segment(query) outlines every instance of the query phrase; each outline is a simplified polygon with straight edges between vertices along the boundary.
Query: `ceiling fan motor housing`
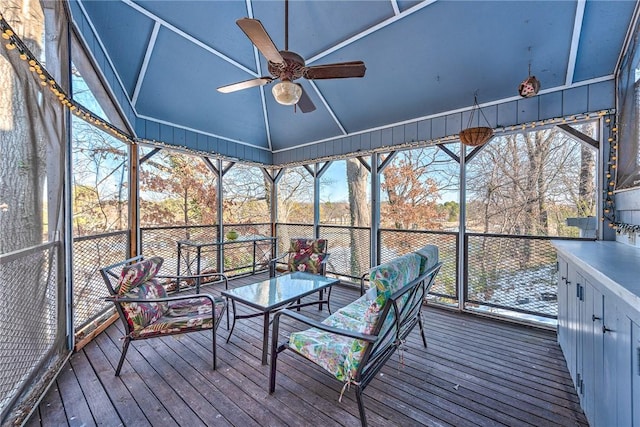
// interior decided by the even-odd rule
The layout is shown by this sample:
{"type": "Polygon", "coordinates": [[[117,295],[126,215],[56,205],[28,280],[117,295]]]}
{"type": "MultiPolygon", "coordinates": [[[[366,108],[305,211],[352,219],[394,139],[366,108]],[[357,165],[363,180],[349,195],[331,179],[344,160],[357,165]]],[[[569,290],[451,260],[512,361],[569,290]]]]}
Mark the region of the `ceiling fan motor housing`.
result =
{"type": "Polygon", "coordinates": [[[279,51],[284,61],[283,63],[276,63],[269,61],[268,64],[268,69],[271,75],[282,80],[288,80],[292,81],[303,77],[305,66],[304,59],[296,53],[289,51],[279,51]]]}

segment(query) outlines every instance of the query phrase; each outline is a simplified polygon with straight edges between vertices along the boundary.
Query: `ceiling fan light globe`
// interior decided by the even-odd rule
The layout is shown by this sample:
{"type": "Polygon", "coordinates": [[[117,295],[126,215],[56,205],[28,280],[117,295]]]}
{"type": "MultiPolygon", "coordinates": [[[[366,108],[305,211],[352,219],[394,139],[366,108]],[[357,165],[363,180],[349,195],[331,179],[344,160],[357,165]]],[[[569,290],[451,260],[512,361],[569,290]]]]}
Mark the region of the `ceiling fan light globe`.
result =
{"type": "Polygon", "coordinates": [[[302,89],[299,85],[294,83],[290,81],[284,80],[274,85],[272,89],[272,93],[274,97],[277,102],[283,105],[294,105],[299,101],[302,94],[302,89]]]}

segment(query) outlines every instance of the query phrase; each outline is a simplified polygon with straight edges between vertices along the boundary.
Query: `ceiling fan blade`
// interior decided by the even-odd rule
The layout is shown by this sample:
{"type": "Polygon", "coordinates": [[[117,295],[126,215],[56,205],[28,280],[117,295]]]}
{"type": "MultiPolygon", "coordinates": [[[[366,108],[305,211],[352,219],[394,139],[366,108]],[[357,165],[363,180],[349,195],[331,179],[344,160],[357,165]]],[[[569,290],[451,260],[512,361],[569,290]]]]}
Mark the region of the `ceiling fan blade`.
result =
{"type": "Polygon", "coordinates": [[[353,62],[348,62],[322,65],[306,67],[304,71],[304,77],[308,79],[327,79],[340,78],[363,77],[365,74],[366,68],[364,62],[360,61],[351,61],[353,62]]]}
{"type": "Polygon", "coordinates": [[[302,85],[298,84],[302,90],[302,93],[300,98],[296,105],[298,106],[303,113],[313,112],[316,108],[315,106],[306,92],[302,86],[302,85]]]}
{"type": "Polygon", "coordinates": [[[271,62],[279,64],[283,63],[284,61],[280,53],[272,40],[259,20],[247,18],[243,18],[236,21],[237,24],[266,59],[271,62]]]}
{"type": "Polygon", "coordinates": [[[273,81],[273,79],[269,77],[260,77],[262,78],[257,78],[244,81],[232,84],[223,86],[217,88],[218,91],[224,93],[229,93],[249,88],[258,86],[262,86],[269,83],[273,81]]]}

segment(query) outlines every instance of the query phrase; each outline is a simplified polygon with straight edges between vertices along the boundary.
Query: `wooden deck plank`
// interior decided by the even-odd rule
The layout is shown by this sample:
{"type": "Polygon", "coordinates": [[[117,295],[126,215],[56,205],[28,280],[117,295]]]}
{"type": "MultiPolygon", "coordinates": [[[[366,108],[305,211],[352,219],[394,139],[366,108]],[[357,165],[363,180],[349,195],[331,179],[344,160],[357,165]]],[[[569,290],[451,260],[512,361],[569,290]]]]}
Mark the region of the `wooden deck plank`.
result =
{"type": "Polygon", "coordinates": [[[94,345],[83,347],[86,355],[104,388],[109,391],[109,396],[124,425],[133,425],[142,427],[151,425],[136,401],[120,379],[114,375],[114,368],[109,362],[107,358],[98,345],[94,345]]]}
{"type": "Polygon", "coordinates": [[[153,425],[174,426],[177,424],[165,407],[152,392],[138,373],[131,369],[126,372],[123,371],[129,367],[128,362],[125,360],[120,377],[115,377],[115,369],[120,356],[120,346],[116,345],[111,339],[108,334],[104,333],[96,338],[93,346],[98,346],[105,356],[111,367],[111,375],[124,386],[133,398],[132,406],[134,404],[140,408],[149,422],[153,425]]]}
{"type": "MultiPolygon", "coordinates": [[[[279,357],[276,393],[268,395],[269,366],[261,366],[262,318],[239,320],[230,342],[226,343],[226,321],[218,330],[218,371],[212,371],[211,335],[208,331],[135,342],[131,345],[120,378],[112,375],[120,353],[121,324],[113,325],[74,357],[33,416],[41,420],[29,420],[29,425],[63,425],[71,421],[63,416],[72,399],[85,403],[84,413],[73,419],[91,426],[98,404],[90,401],[100,395],[114,406],[118,413],[100,421],[112,425],[158,425],[309,426],[360,426],[358,410],[353,391],[346,391],[340,404],[341,384],[321,368],[287,350],[279,357]],[[54,405],[45,406],[47,396],[54,405]],[[101,392],[90,387],[104,388],[101,392]]],[[[417,327],[407,338],[401,363],[397,352],[363,393],[369,425],[488,426],[587,426],[553,331],[542,330],[427,306],[423,311],[428,348],[424,349],[417,327]]],[[[332,311],[358,298],[357,289],[337,286],[332,293],[332,311]]],[[[312,306],[301,310],[306,315],[320,320],[329,314],[312,306]]],[[[280,341],[296,326],[288,320],[282,320],[280,341]]],[[[247,277],[231,281],[230,286],[251,283],[263,277],[247,277]]],[[[248,307],[237,305],[241,312],[248,312],[248,307]]],[[[217,285],[212,292],[218,294],[221,288],[217,285]]]]}
{"type": "MultiPolygon", "coordinates": [[[[81,351],[73,355],[70,359],[70,364],[75,374],[81,389],[87,401],[88,406],[97,425],[118,425],[122,424],[118,414],[109,397],[108,391],[104,388],[88,360],[85,353],[81,351]]],[[[65,400],[65,410],[69,405],[74,406],[73,401],[69,401],[65,400]]]]}
{"type": "MultiPolygon", "coordinates": [[[[136,345],[130,345],[126,358],[130,365],[140,376],[151,392],[155,395],[157,399],[171,415],[179,425],[200,426],[205,426],[204,422],[200,419],[190,407],[188,402],[189,396],[182,396],[172,389],[170,381],[171,379],[163,374],[159,375],[152,365],[137,349],[136,345]]],[[[109,328],[106,332],[113,342],[117,342],[123,334],[115,328],[109,328]]],[[[172,338],[170,337],[164,337],[163,339],[172,338]]],[[[126,373],[121,372],[121,376],[126,373]]]]}
{"type": "MultiPolygon", "coordinates": [[[[57,379],[56,383],[56,387],[59,391],[64,403],[64,411],[69,425],[79,426],[82,425],[91,426],[96,425],[84,392],[80,386],[76,370],[75,372],[70,362],[63,369],[57,379]]],[[[73,355],[70,359],[74,359],[77,355],[73,355]]]]}
{"type": "Polygon", "coordinates": [[[59,426],[68,425],[63,403],[62,396],[60,395],[58,387],[54,384],[49,390],[40,404],[37,413],[33,414],[30,418],[33,418],[36,414],[39,418],[39,423],[36,425],[41,425],[45,427],[52,426],[59,426]]]}

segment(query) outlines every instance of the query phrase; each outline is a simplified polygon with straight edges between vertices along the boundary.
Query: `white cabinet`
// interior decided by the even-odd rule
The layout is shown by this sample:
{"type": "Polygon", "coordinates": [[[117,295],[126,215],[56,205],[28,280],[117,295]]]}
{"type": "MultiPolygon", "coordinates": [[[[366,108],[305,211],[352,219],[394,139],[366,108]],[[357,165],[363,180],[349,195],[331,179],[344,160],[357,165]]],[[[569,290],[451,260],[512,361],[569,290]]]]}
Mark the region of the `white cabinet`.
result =
{"type": "Polygon", "coordinates": [[[632,397],[632,425],[636,427],[640,426],[640,327],[640,323],[632,322],[632,397]]]}
{"type": "MultiPolygon", "coordinates": [[[[568,368],[581,401],[581,405],[592,427],[640,427],[640,327],[640,296],[633,293],[628,294],[606,279],[605,272],[593,269],[589,262],[581,262],[577,254],[558,247],[558,341],[564,353],[568,368]]],[[[638,269],[632,275],[634,285],[640,282],[640,263],[626,263],[621,267],[638,269]]]]}

